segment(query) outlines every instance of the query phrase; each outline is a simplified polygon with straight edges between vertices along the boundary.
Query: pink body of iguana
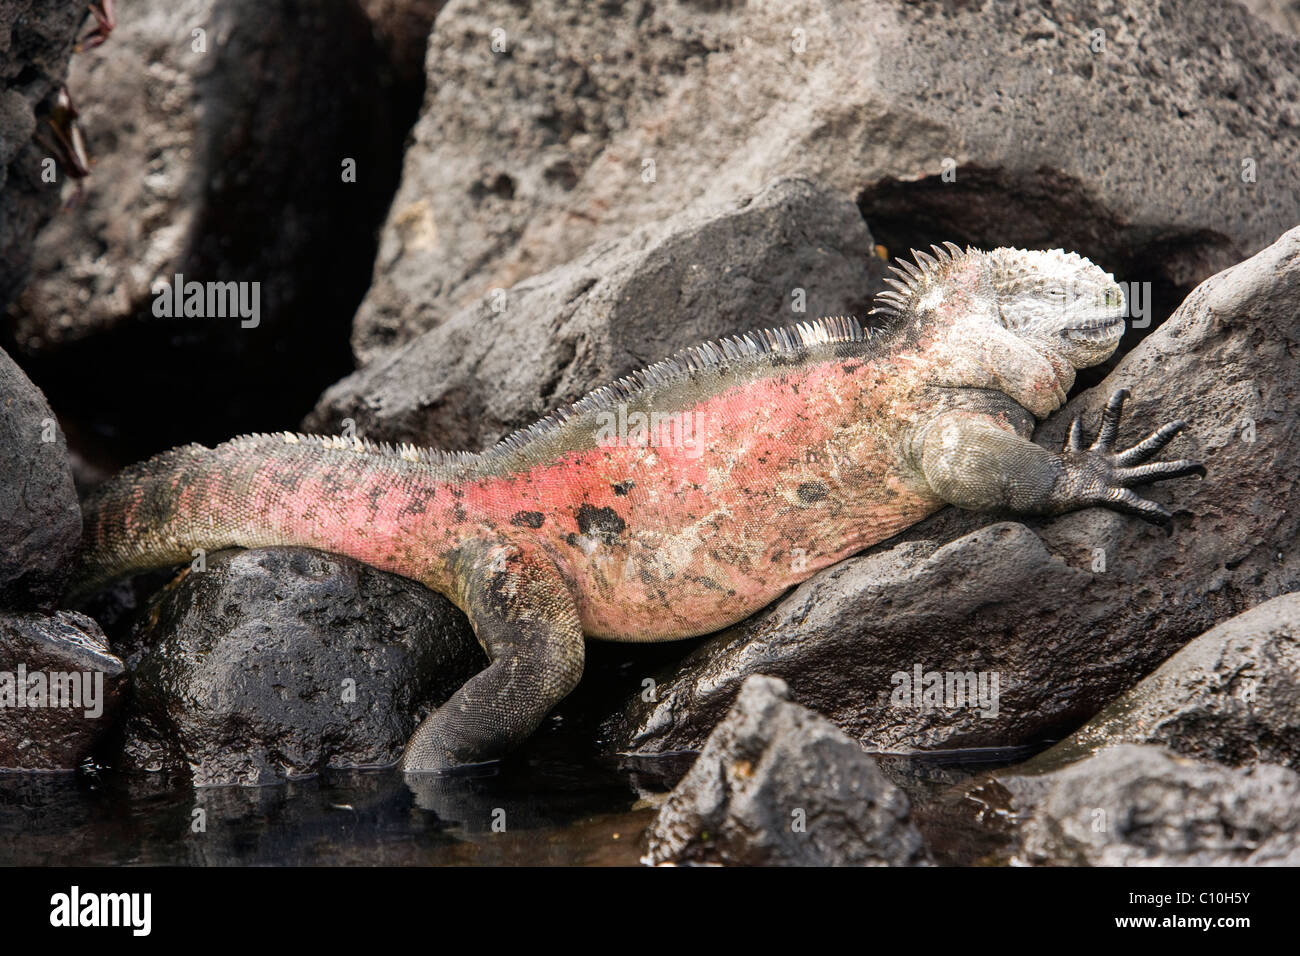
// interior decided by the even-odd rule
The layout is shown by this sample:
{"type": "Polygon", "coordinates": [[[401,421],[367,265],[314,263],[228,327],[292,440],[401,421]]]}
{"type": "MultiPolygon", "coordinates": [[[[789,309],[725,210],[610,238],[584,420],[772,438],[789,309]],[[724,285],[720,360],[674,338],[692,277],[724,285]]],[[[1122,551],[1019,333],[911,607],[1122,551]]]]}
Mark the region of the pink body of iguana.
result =
{"type": "MultiPolygon", "coordinates": [[[[468,544],[545,550],[571,585],[585,633],[609,639],[648,641],[699,635],[740,620],[816,571],[896,533],[945,505],[905,461],[906,424],[922,421],[929,407],[920,394],[929,377],[899,374],[910,365],[931,370],[940,343],[928,335],[904,353],[873,357],[862,354],[745,370],[707,397],[665,395],[654,407],[672,418],[598,445],[600,424],[588,424],[589,446],[505,469],[472,467],[453,477],[396,456],[328,447],[275,435],[240,440],[200,453],[202,480],[183,467],[167,482],[176,498],[168,524],[179,533],[179,561],[188,561],[191,547],[301,545],[344,554],[456,597],[453,558],[468,544]]],[[[133,503],[115,512],[92,512],[88,538],[93,553],[114,537],[132,541],[157,529],[157,505],[140,489],[133,503]]],[[[1064,396],[1054,368],[1042,362],[1038,378],[1025,384],[1021,398],[1047,412],[1064,396]]]]}

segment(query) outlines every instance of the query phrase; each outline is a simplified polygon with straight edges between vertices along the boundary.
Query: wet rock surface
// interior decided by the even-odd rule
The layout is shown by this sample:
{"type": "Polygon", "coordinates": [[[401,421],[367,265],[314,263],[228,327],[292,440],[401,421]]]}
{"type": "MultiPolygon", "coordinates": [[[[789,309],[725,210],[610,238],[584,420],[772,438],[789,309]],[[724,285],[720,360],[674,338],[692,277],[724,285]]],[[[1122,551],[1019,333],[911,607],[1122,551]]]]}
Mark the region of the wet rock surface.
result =
{"type": "Polygon", "coordinates": [[[44,396],[7,354],[0,350],[0,458],[0,609],[53,608],[65,580],[80,537],[82,521],[69,463],[66,440],[44,396]]]}
{"type": "Polygon", "coordinates": [[[217,553],[208,558],[206,571],[192,571],[167,589],[136,631],[137,648],[129,659],[133,670],[133,696],[126,726],[122,760],[129,769],[188,770],[194,784],[263,784],[334,768],[394,764],[418,720],[485,664],[463,617],[447,600],[416,584],[339,556],[286,548],[217,553]]]}
{"type": "MultiPolygon", "coordinates": [[[[58,209],[59,191],[42,181],[42,163],[49,155],[34,139],[39,130],[48,140],[52,138],[45,120],[67,71],[67,63],[86,13],[85,0],[9,0],[0,6],[0,314],[27,279],[34,239],[40,226],[58,209]]],[[[58,170],[60,184],[66,172],[58,170]]]]}
{"type": "Polygon", "coordinates": [[[746,681],[732,710],[711,735],[698,759],[664,804],[650,832],[646,863],[711,863],[741,865],[918,865],[926,863],[920,835],[909,820],[908,798],[882,774],[871,757],[824,718],[790,702],[783,681],[755,675],[746,681]]]}
{"type": "Polygon", "coordinates": [[[1202,284],[1164,325],[1126,357],[1100,387],[1085,392],[1040,427],[1034,438],[1047,448],[1060,449],[1072,417],[1082,414],[1092,434],[1107,396],[1120,386],[1132,389],[1119,436],[1123,446],[1177,416],[1191,423],[1169,454],[1205,461],[1208,478],[1149,488],[1149,495],[1175,510],[1172,537],[1135,519],[1097,508],[1053,519],[990,523],[990,517],[947,510],[892,540],[819,574],[749,621],[704,641],[678,665],[651,674],[659,689],[653,703],[632,694],[601,728],[608,748],[616,752],[660,753],[699,748],[749,674],[765,673],[788,681],[793,699],[826,715],[852,736],[886,752],[1027,744],[1072,730],[1189,640],[1248,607],[1300,587],[1297,464],[1300,460],[1300,423],[1294,414],[1300,371],[1293,357],[1300,343],[1294,316],[1300,304],[1300,229],[1295,229],[1258,255],[1202,284]],[[999,679],[998,707],[925,707],[894,700],[898,674],[911,675],[919,664],[923,673],[982,673],[999,679]]]}
{"type": "Polygon", "coordinates": [[[351,368],[345,331],[369,278],[374,242],[370,226],[381,219],[397,172],[387,101],[380,91],[371,27],[353,0],[329,0],[308,6],[286,0],[145,0],[116,6],[118,25],[104,44],[74,56],[67,83],[94,166],[79,200],[51,220],[34,245],[33,278],[13,305],[6,336],[61,415],[74,418],[121,463],[179,442],[223,440],[238,432],[294,425],[324,387],[351,368]],[[184,283],[222,283],[220,300],[203,289],[201,314],[157,315],[155,290],[180,274],[184,283]],[[226,300],[228,283],[240,284],[242,312],[226,300]],[[355,181],[345,181],[343,163],[355,161],[355,181]],[[105,367],[114,369],[113,388],[102,384],[105,367]]]}
{"type": "Polygon", "coordinates": [[[1248,770],[1235,770],[1211,763],[1184,759],[1156,746],[1120,745],[1103,751],[1064,770],[1036,778],[1002,776],[999,781],[1014,795],[1022,817],[1019,853],[1028,864],[1067,866],[1177,866],[1298,865],[1300,854],[1300,774],[1276,765],[1260,764],[1248,770]]]}
{"type": "Polygon", "coordinates": [[[76,612],[61,611],[51,616],[34,613],[0,613],[0,770],[50,771],[75,769],[112,725],[126,689],[127,677],[122,661],[111,653],[103,634],[94,620],[76,612]]]}
{"type": "Polygon", "coordinates": [[[1077,732],[1034,760],[1032,765],[1047,767],[1079,758],[1107,746],[1123,743],[1160,745],[1187,757],[1213,760],[1236,767],[1269,762],[1300,770],[1300,592],[1275,598],[1221,624],[1187,644],[1142,681],[1108,705],[1077,732]]]}
{"type": "Polygon", "coordinates": [[[454,316],[494,288],[509,288],[635,229],[700,204],[744,198],[778,175],[805,175],[860,206],[874,233],[890,250],[946,240],[978,245],[1065,246],[1122,273],[1156,283],[1164,315],[1193,284],[1255,252],[1300,219],[1300,175],[1291,159],[1300,147],[1300,44],[1267,28],[1237,5],[1216,2],[1024,5],[809,1],[775,6],[687,3],[590,5],[579,0],[547,0],[522,7],[503,0],[464,0],[441,11],[426,60],[428,94],[383,235],[374,281],[356,318],[352,346],[364,363],[454,316]]]}
{"type": "Polygon", "coordinates": [[[304,428],[334,433],[343,419],[353,419],[358,433],[373,438],[476,451],[598,387],[692,345],[764,325],[782,325],[826,314],[864,314],[883,268],[855,206],[802,179],[778,180],[747,200],[685,214],[635,231],[547,273],[483,297],[411,344],[329,388],[304,428]]]}

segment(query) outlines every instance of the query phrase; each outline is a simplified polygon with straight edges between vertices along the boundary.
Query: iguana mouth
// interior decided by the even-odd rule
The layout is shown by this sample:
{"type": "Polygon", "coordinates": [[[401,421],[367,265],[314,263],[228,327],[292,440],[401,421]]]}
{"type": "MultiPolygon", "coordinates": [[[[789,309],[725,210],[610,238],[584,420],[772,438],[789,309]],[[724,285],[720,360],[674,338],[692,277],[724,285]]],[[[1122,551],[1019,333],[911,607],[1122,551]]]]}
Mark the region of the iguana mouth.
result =
{"type": "Polygon", "coordinates": [[[1088,319],[1078,324],[1065,328],[1064,332],[1074,338],[1100,341],[1111,337],[1114,332],[1118,329],[1122,330],[1124,323],[1124,317],[1121,313],[1088,319]]]}

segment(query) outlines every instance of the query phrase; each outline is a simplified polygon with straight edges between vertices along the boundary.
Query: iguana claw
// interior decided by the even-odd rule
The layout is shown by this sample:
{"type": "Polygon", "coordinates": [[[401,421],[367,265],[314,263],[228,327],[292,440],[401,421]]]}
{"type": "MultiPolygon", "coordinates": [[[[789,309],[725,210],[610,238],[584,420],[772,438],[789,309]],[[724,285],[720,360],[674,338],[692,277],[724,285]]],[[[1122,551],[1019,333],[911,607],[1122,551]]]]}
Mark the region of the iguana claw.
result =
{"type": "Polygon", "coordinates": [[[1146,463],[1188,425],[1181,419],[1164,425],[1130,448],[1116,452],[1114,447],[1124,403],[1131,393],[1125,388],[1113,393],[1102,413],[1100,430],[1094,442],[1086,447],[1081,420],[1077,418],[1073,421],[1062,456],[1066,467],[1064,497],[1074,499],[1076,508],[1082,503],[1100,505],[1139,517],[1162,526],[1168,525],[1174,515],[1164,506],[1143,498],[1129,490],[1131,486],[1194,475],[1205,477],[1205,467],[1198,462],[1184,459],[1146,463]]]}

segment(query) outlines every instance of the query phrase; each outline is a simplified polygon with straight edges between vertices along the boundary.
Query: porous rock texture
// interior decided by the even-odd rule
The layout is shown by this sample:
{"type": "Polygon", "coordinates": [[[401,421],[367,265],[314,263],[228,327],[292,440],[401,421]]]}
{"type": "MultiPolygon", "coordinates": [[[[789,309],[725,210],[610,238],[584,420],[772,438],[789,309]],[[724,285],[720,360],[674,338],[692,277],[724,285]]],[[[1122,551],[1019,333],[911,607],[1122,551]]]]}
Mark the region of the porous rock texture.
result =
{"type": "Polygon", "coordinates": [[[907,796],[884,776],[871,757],[824,718],[790,702],[783,681],[756,675],[748,679],[727,718],[716,728],[697,760],[664,804],[650,832],[646,863],[716,863],[738,865],[922,865],[927,861],[920,835],[910,820],[907,796]]]}
{"type": "Polygon", "coordinates": [[[1000,781],[1013,796],[1014,810],[1023,818],[1019,826],[1020,858],[1031,865],[1080,866],[1243,866],[1300,865],[1300,773],[1272,764],[1260,764],[1245,771],[1179,757],[1160,747],[1125,744],[1109,748],[1068,768],[1040,777],[1001,776],[1000,781]]]}
{"type": "Polygon", "coordinates": [[[1257,251],[1300,218],[1300,43],[1265,27],[1240,6],[1216,0],[1023,3],[808,0],[778,3],[631,2],[452,0],[440,13],[427,51],[427,96],[383,235],[374,280],[356,319],[352,347],[364,363],[455,316],[494,288],[506,288],[574,259],[584,251],[701,204],[746,198],[777,176],[804,175],[860,206],[875,236],[892,250],[946,240],[979,245],[1060,246],[1088,256],[1124,278],[1152,282],[1163,315],[1198,281],[1257,251]]]}

